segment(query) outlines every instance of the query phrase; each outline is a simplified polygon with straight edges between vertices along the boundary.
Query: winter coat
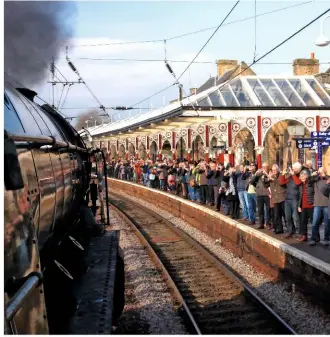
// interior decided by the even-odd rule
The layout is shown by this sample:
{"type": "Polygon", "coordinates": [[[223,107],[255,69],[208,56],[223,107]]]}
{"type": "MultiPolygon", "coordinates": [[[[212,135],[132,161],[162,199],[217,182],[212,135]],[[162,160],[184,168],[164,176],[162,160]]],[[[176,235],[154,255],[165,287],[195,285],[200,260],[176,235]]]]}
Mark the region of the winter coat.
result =
{"type": "Polygon", "coordinates": [[[251,183],[256,189],[256,195],[259,196],[267,196],[269,195],[268,188],[270,187],[270,183],[268,178],[262,174],[260,174],[252,176],[250,184],[251,183]]]}
{"type": "Polygon", "coordinates": [[[208,170],[207,177],[209,186],[219,186],[219,178],[220,176],[219,171],[213,170],[208,170]]]}
{"type": "MultiPolygon", "coordinates": [[[[314,185],[310,178],[306,181],[305,185],[306,184],[307,199],[309,204],[314,204],[314,185]]],[[[304,183],[303,183],[299,185],[299,204],[298,202],[299,207],[302,207],[303,189],[303,187],[304,183]]]]}
{"type": "Polygon", "coordinates": [[[203,185],[207,185],[207,180],[206,171],[203,169],[199,168],[195,168],[193,171],[193,174],[195,174],[197,185],[201,186],[203,185]]]}
{"type": "Polygon", "coordinates": [[[324,196],[328,198],[328,217],[330,220],[330,184],[326,184],[321,187],[321,192],[322,192],[324,196]]]}
{"type": "Polygon", "coordinates": [[[322,177],[318,176],[311,178],[312,182],[314,182],[314,206],[317,206],[324,207],[328,206],[328,199],[321,191],[324,185],[326,185],[326,183],[329,178],[329,176],[322,177]]]}
{"type": "Polygon", "coordinates": [[[280,184],[280,174],[277,174],[274,178],[274,180],[270,180],[271,197],[274,204],[280,203],[285,201],[286,197],[286,187],[280,184]]]}
{"type": "Polygon", "coordinates": [[[286,200],[299,200],[299,185],[301,184],[301,180],[299,179],[298,175],[289,176],[287,177],[283,175],[281,175],[280,178],[280,183],[281,185],[286,187],[286,200]]]}
{"type": "Polygon", "coordinates": [[[246,191],[248,184],[248,180],[246,179],[247,173],[246,173],[239,172],[235,174],[237,178],[237,189],[239,192],[242,191],[246,191]]]}
{"type": "Polygon", "coordinates": [[[230,174],[232,175],[224,175],[223,180],[227,185],[228,190],[229,188],[229,184],[231,176],[232,177],[235,190],[235,194],[229,194],[226,196],[226,200],[229,201],[234,201],[238,199],[237,181],[237,177],[235,173],[230,174]]]}

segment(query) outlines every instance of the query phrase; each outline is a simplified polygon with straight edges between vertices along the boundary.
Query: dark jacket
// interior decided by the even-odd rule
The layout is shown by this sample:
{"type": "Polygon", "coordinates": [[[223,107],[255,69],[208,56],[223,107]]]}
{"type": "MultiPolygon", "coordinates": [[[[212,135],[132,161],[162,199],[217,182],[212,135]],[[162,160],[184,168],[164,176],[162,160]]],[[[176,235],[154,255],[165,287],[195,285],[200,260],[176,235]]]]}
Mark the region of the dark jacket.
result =
{"type": "Polygon", "coordinates": [[[211,170],[208,170],[207,176],[208,182],[209,185],[212,186],[219,186],[219,175],[220,177],[219,171],[213,170],[215,171],[211,170]]]}
{"type": "Polygon", "coordinates": [[[259,196],[267,196],[269,195],[268,188],[270,187],[270,183],[268,178],[262,174],[257,174],[259,175],[254,175],[251,179],[251,184],[256,187],[256,195],[259,196]]]}
{"type": "Polygon", "coordinates": [[[286,187],[286,200],[299,200],[299,186],[301,183],[300,179],[299,179],[298,175],[290,176],[287,177],[283,175],[281,175],[280,178],[280,183],[281,185],[286,187]]]}
{"type": "Polygon", "coordinates": [[[232,175],[224,175],[223,180],[223,182],[227,183],[227,188],[229,188],[229,184],[230,178],[231,177],[233,178],[233,182],[235,189],[235,194],[226,194],[226,200],[230,201],[237,200],[238,198],[237,181],[237,177],[235,173],[230,174],[232,175]]]}
{"type": "Polygon", "coordinates": [[[330,184],[325,184],[325,185],[321,187],[321,192],[322,192],[324,196],[328,198],[328,217],[330,220],[330,184]]]}
{"type": "Polygon", "coordinates": [[[274,178],[274,180],[270,180],[271,197],[274,204],[280,203],[285,201],[286,197],[286,187],[280,184],[280,174],[277,174],[274,178]]]}
{"type": "Polygon", "coordinates": [[[187,170],[186,170],[183,168],[179,168],[177,172],[178,178],[178,182],[182,183],[186,183],[186,178],[187,170]]]}
{"type": "Polygon", "coordinates": [[[223,180],[225,170],[223,169],[221,170],[217,170],[216,177],[217,175],[218,182],[218,186],[220,187],[223,180]]]}
{"type": "Polygon", "coordinates": [[[166,165],[161,165],[157,170],[159,177],[160,180],[165,180],[167,178],[168,174],[167,172],[168,168],[166,165]]]}
{"type": "MultiPolygon", "coordinates": [[[[310,178],[309,178],[306,183],[307,184],[306,188],[307,194],[307,199],[309,204],[314,204],[314,185],[310,178]]],[[[299,185],[299,204],[298,202],[299,207],[302,207],[302,203],[303,187],[303,183],[299,185]]]]}
{"type": "Polygon", "coordinates": [[[245,191],[247,190],[248,182],[249,181],[245,178],[248,176],[248,173],[237,172],[235,175],[236,175],[237,181],[237,188],[238,192],[245,191]]]}
{"type": "Polygon", "coordinates": [[[149,170],[149,166],[146,164],[145,163],[142,167],[142,172],[145,174],[147,174],[149,170]]]}
{"type": "Polygon", "coordinates": [[[329,176],[322,177],[318,176],[311,178],[312,182],[314,182],[314,206],[317,206],[324,207],[328,206],[328,200],[321,191],[324,185],[326,185],[326,182],[329,178],[329,176]]]}

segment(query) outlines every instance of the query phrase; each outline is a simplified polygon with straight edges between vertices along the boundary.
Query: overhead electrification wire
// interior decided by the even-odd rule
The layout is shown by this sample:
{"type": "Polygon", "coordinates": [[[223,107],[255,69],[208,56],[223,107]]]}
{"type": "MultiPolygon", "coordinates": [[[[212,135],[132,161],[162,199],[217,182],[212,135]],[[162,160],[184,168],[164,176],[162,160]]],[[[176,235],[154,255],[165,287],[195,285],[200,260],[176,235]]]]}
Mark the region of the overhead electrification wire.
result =
{"type": "MultiPolygon", "coordinates": [[[[236,78],[245,71],[250,68],[261,60],[263,59],[277,49],[295,36],[308,27],[320,18],[330,11],[330,9],[328,9],[316,18],[303,27],[276,46],[256,60],[252,62],[249,66],[240,72],[229,81],[227,81],[224,85],[228,84],[229,83],[236,78]]],[[[144,99],[133,105],[132,104],[133,107],[148,100],[153,97],[159,94],[172,87],[172,86],[176,84],[174,83],[170,85],[150,96],[144,99]]],[[[222,86],[212,91],[214,92],[223,87],[224,86],[222,86]]],[[[267,63],[269,64],[274,64],[276,63],[267,63]]],[[[284,64],[282,63],[277,63],[280,64],[284,64]]]]}
{"type": "Polygon", "coordinates": [[[163,92],[167,90],[176,84],[174,83],[170,85],[161,90],[150,96],[132,105],[132,107],[134,107],[146,101],[163,92]]]}
{"type": "Polygon", "coordinates": [[[61,94],[57,105],[57,109],[59,109],[60,104],[63,94],[65,88],[65,84],[63,84],[61,94]]]}
{"type": "MultiPolygon", "coordinates": [[[[179,80],[183,75],[189,68],[192,63],[200,53],[205,47],[215,34],[227,18],[238,4],[241,1],[239,0],[235,4],[230,11],[226,16],[224,20],[219,24],[214,32],[201,49],[197,54],[195,58],[191,61],[184,71],[176,80],[176,82],[168,86],[152,95],[132,105],[132,107],[136,106],[144,102],[161,93],[167,90],[178,83],[179,80]]],[[[166,62],[167,66],[169,65],[166,62]]]]}
{"type": "MultiPolygon", "coordinates": [[[[103,61],[117,61],[138,62],[164,62],[164,59],[131,59],[119,58],[121,59],[115,58],[96,58],[80,57],[71,58],[74,60],[82,60],[103,61]]],[[[258,65],[292,65],[292,62],[259,62],[258,65]]],[[[197,64],[216,64],[216,61],[195,61],[192,63],[197,64]]],[[[192,61],[187,60],[167,60],[167,62],[176,63],[188,63],[192,61]]],[[[325,64],[330,64],[330,61],[326,62],[319,62],[320,65],[325,64]]]]}
{"type": "Polygon", "coordinates": [[[237,6],[240,2],[240,0],[238,0],[231,9],[222,21],[208,39],[196,55],[193,59],[188,65],[177,79],[177,81],[179,81],[192,64],[197,58],[204,49],[208,44],[217,32],[237,6]]]}
{"type": "Polygon", "coordinates": [[[97,102],[99,104],[99,108],[104,111],[105,111],[105,107],[104,106],[99,100],[91,89],[83,79],[77,69],[70,60],[68,56],[66,58],[69,66],[72,70],[78,76],[79,80],[80,81],[85,85],[87,89],[97,102]]]}
{"type": "Polygon", "coordinates": [[[254,52],[253,61],[255,61],[257,54],[256,55],[257,47],[257,0],[254,0],[254,11],[255,15],[254,28],[254,40],[255,38],[254,52]]]}
{"type": "Polygon", "coordinates": [[[54,67],[64,79],[67,83],[68,82],[67,78],[63,75],[61,71],[54,65],[54,67]]]}
{"type": "Polygon", "coordinates": [[[71,86],[74,84],[69,84],[66,94],[66,95],[64,99],[60,110],[62,111],[64,107],[66,100],[68,96],[69,90],[70,92],[71,86]]]}
{"type": "MultiPolygon", "coordinates": [[[[214,29],[218,26],[214,26],[202,29],[175,36],[172,37],[152,40],[137,41],[117,42],[108,43],[92,44],[73,45],[67,46],[71,48],[75,47],[90,47],[105,46],[118,45],[133,44],[156,43],[164,42],[164,40],[168,41],[181,38],[188,36],[193,35],[204,32],[210,30],[214,29]]],[[[256,17],[260,17],[289,9],[308,4],[313,2],[315,0],[310,0],[304,2],[280,8],[279,9],[261,13],[256,16],[256,17]]],[[[232,24],[238,23],[249,20],[255,19],[255,16],[256,15],[244,18],[229,22],[223,25],[223,27],[232,24]]]]}
{"type": "MultiPolygon", "coordinates": [[[[5,71],[4,70],[4,74],[9,77],[22,87],[22,88],[27,89],[29,89],[25,87],[27,86],[25,86],[12,76],[10,75],[5,71]]],[[[38,95],[35,96],[38,98],[44,103],[50,106],[52,105],[50,104],[45,100],[38,95]]],[[[8,83],[9,85],[15,89],[16,89],[16,87],[10,83],[8,83]]],[[[67,117],[67,116],[59,111],[57,111],[65,117],[67,117]]]]}
{"type": "Polygon", "coordinates": [[[266,57],[274,51],[290,40],[301,32],[307,28],[323,16],[329,12],[330,12],[330,8],[324,12],[311,21],[307,24],[294,33],[284,40],[267,52],[260,57],[256,60],[252,62],[249,66],[245,68],[228,81],[222,84],[213,91],[208,94],[209,95],[210,95],[218,90],[220,90],[225,86],[229,84],[236,78],[248,69],[250,68],[255,64],[266,57]]]}

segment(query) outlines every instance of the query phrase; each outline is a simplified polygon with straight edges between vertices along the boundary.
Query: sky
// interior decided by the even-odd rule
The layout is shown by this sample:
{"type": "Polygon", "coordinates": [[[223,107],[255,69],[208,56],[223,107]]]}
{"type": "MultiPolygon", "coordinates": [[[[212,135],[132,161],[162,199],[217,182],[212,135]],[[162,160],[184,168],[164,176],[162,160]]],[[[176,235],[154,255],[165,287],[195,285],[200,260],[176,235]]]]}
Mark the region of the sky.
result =
{"type": "MultiPolygon", "coordinates": [[[[175,74],[179,76],[188,63],[171,63],[170,60],[191,61],[214,31],[214,28],[203,32],[176,39],[170,39],[171,37],[219,25],[237,1],[163,1],[143,2],[113,1],[109,2],[84,1],[77,3],[77,14],[73,17],[74,35],[68,47],[68,55],[79,71],[82,77],[102,104],[107,107],[120,106],[131,106],[173,83],[173,78],[164,65],[165,51],[163,39],[166,39],[166,55],[175,74]],[[157,59],[161,62],[144,62],[101,60],[94,59],[157,59]],[[162,40],[159,42],[125,44],[129,41],[162,40]],[[103,43],[111,46],[94,46],[103,43]]],[[[220,28],[196,60],[210,63],[193,64],[180,81],[187,93],[190,87],[202,85],[209,77],[217,74],[216,59],[232,59],[249,63],[253,61],[255,46],[255,19],[251,19],[229,24],[231,22],[254,16],[255,10],[255,0],[240,2],[224,23],[228,23],[220,28]]],[[[256,0],[256,15],[290,6],[295,7],[271,14],[261,16],[256,18],[256,54],[258,58],[329,8],[329,2],[320,0],[304,1],[268,1],[256,0]]],[[[290,63],[278,65],[262,64],[253,66],[253,70],[258,74],[277,74],[288,75],[292,74],[292,61],[296,58],[309,58],[312,51],[321,63],[320,70],[324,71],[330,67],[330,47],[316,47],[314,41],[320,34],[320,19],[260,62],[263,63],[290,63]]],[[[62,112],[69,117],[85,113],[89,108],[100,106],[83,84],[75,84],[70,89],[62,112]]],[[[170,89],[138,105],[145,112],[144,108],[159,108],[178,96],[178,89],[174,85],[170,89]]],[[[68,66],[65,59],[64,49],[55,65],[68,80],[77,80],[76,76],[68,66]]],[[[52,102],[51,87],[46,80],[35,88],[41,97],[52,102]]],[[[62,91],[62,85],[55,85],[55,106],[58,102],[62,91]]],[[[330,37],[330,18],[324,22],[324,33],[330,37]]],[[[108,109],[109,114],[118,113],[108,109]]],[[[123,112],[115,118],[124,117],[123,112]]]]}

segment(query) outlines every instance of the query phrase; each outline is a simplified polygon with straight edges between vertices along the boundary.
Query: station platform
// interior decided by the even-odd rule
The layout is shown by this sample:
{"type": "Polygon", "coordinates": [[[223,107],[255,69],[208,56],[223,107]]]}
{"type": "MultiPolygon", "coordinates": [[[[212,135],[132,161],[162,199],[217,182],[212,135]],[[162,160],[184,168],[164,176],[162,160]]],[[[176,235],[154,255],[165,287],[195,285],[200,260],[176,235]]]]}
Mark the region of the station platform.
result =
{"type": "Polygon", "coordinates": [[[109,178],[109,193],[117,191],[148,201],[153,205],[165,210],[182,219],[195,228],[203,232],[216,240],[225,248],[230,250],[237,256],[245,260],[255,268],[272,277],[274,281],[285,280],[299,289],[303,288],[305,293],[309,293],[313,296],[322,297],[330,299],[330,291],[328,285],[330,281],[330,248],[319,245],[312,247],[305,243],[298,242],[296,238],[286,239],[281,235],[276,235],[267,229],[259,230],[254,226],[248,226],[245,221],[234,220],[208,206],[198,204],[172,194],[131,182],[109,178]]]}

